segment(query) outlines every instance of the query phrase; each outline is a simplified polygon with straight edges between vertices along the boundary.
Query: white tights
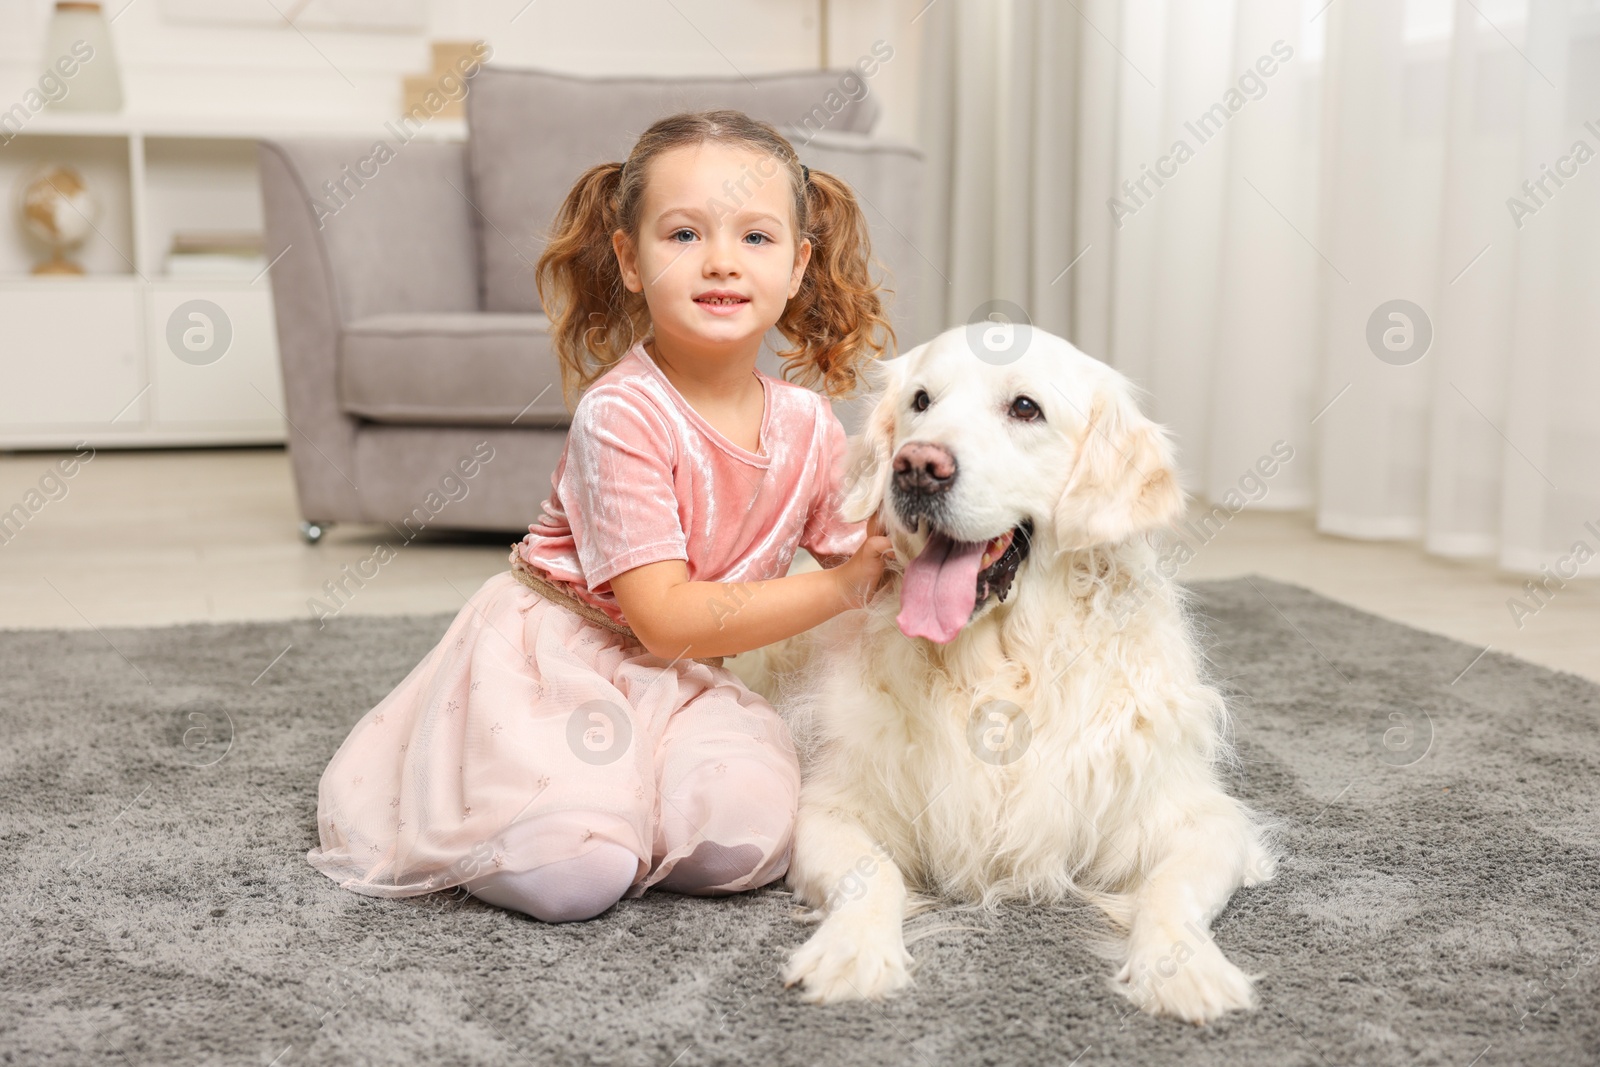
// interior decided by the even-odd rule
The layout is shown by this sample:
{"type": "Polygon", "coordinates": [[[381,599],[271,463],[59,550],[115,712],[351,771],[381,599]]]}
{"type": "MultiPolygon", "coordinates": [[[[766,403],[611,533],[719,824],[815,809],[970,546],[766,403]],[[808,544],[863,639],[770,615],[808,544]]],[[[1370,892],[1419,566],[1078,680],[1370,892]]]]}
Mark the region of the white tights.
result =
{"type": "Polygon", "coordinates": [[[554,923],[590,919],[602,913],[618,901],[634,880],[638,864],[632,851],[610,842],[603,842],[583,855],[551,863],[523,872],[495,872],[468,883],[467,887],[472,894],[492,905],[525,913],[543,921],[554,923]]]}
{"type": "MultiPolygon", "coordinates": [[[[545,922],[555,923],[585,920],[596,917],[619,901],[635,879],[638,863],[632,851],[610,842],[603,842],[585,854],[522,872],[495,872],[466,884],[471,893],[489,904],[524,913],[545,922]]],[[[674,866],[670,874],[655,885],[668,891],[693,895],[723,895],[727,884],[750,873],[762,859],[761,849],[749,843],[729,848],[707,839],[674,866]]]]}

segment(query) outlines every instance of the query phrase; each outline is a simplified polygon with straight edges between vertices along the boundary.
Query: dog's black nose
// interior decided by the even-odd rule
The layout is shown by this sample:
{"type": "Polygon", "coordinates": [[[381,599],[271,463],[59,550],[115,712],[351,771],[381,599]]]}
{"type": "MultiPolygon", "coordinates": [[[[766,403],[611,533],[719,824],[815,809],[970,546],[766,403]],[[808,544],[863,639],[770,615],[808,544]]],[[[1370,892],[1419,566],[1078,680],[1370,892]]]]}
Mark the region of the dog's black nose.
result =
{"type": "Polygon", "coordinates": [[[957,472],[956,461],[952,454],[942,446],[921,442],[910,442],[902,447],[893,459],[893,469],[896,488],[904,492],[935,494],[944,492],[952,486],[957,472]]]}

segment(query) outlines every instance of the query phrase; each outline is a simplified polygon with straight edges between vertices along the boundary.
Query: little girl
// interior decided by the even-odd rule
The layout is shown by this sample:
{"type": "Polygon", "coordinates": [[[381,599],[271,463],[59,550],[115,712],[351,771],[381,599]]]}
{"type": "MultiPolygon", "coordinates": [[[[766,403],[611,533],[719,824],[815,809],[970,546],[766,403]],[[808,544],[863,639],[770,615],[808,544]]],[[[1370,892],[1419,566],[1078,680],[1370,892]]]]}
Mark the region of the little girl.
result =
{"type": "Polygon", "coordinates": [[[882,579],[890,541],[875,527],[838,518],[845,434],[828,401],[856,388],[859,368],[893,340],[868,269],[868,226],[843,181],[802,167],[791,144],[772,127],[733,110],[668,116],[645,131],[625,162],[591,167],[569,191],[536,272],[572,420],[543,514],[511,552],[511,569],[484,581],[428,655],[355,725],[319,782],[319,844],[306,859],[342,886],[372,897],[407,897],[458,886],[492,904],[553,922],[589,919],[655,885],[679,893],[715,895],[761,887],[786,873],[800,781],[795,748],[775,710],[722,665],[722,658],[794,635],[867,601],[882,579]],[[765,334],[774,326],[797,347],[782,353],[801,384],[764,375],[754,365],[765,334]],[[786,576],[798,544],[817,557],[825,569],[786,576]]]}

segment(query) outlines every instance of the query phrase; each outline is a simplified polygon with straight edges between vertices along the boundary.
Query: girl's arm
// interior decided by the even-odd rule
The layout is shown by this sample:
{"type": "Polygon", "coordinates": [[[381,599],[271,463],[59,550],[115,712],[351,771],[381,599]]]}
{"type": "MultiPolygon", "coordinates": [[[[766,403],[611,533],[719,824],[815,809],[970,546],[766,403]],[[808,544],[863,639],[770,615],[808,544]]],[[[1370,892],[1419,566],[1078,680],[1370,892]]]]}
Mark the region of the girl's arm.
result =
{"type": "Polygon", "coordinates": [[[689,582],[686,563],[679,559],[658,561],[615,575],[609,584],[631,628],[651,653],[664,659],[726,657],[768,645],[813,628],[845,610],[863,606],[882,583],[890,540],[882,535],[875,516],[869,523],[869,535],[855,555],[838,567],[756,582],[689,582]]]}

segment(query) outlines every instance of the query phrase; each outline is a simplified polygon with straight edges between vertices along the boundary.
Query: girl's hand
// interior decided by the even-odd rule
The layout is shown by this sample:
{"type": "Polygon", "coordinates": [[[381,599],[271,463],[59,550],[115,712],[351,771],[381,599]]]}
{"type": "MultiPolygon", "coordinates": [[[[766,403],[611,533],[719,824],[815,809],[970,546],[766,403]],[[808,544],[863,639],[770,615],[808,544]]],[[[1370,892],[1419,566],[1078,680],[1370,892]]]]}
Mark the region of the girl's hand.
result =
{"type": "Polygon", "coordinates": [[[831,571],[839,585],[841,595],[848,609],[863,607],[887,581],[886,560],[895,558],[892,543],[883,533],[878,517],[876,513],[867,520],[867,537],[851,559],[831,571]]]}

